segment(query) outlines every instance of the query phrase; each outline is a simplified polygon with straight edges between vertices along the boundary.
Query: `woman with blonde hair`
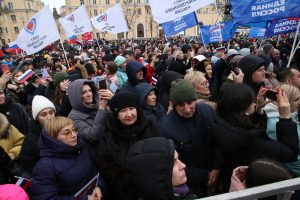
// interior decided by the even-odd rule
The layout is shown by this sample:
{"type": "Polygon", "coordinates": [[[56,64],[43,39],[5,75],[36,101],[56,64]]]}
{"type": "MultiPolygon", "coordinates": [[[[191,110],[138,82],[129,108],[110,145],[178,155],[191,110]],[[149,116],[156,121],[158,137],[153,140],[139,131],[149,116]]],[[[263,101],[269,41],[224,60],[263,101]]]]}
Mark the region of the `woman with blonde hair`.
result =
{"type": "MultiPolygon", "coordinates": [[[[297,126],[298,138],[300,137],[300,126],[298,116],[298,109],[300,105],[300,93],[298,88],[294,86],[287,84],[283,83],[278,86],[278,87],[282,89],[285,92],[291,106],[290,107],[291,117],[292,121],[296,122],[297,126]]],[[[265,106],[264,110],[266,113],[268,118],[267,125],[267,129],[266,131],[269,137],[274,140],[277,140],[276,129],[276,124],[279,120],[279,117],[278,106],[276,102],[271,102],[265,106]]],[[[298,159],[296,162],[288,163],[287,165],[288,167],[293,173],[296,177],[300,177],[300,158],[298,155],[298,159]]]]}
{"type": "MultiPolygon", "coordinates": [[[[74,195],[92,179],[98,172],[89,156],[87,147],[78,135],[78,131],[75,127],[74,121],[65,117],[54,117],[47,122],[46,126],[41,135],[39,143],[40,151],[40,159],[34,169],[30,187],[32,199],[74,199],[74,195]]],[[[97,186],[91,195],[88,195],[88,199],[100,200],[102,196],[101,189],[97,186]]],[[[97,185],[102,185],[102,178],[99,177],[97,185]]]]}

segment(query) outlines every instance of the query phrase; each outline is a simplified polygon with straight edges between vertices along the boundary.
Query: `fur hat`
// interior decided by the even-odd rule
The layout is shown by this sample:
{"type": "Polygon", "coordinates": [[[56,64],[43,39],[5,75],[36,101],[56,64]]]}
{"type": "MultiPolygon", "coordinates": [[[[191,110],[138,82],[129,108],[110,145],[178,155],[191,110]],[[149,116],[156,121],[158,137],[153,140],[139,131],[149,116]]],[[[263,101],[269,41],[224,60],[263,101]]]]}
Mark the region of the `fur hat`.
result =
{"type": "Polygon", "coordinates": [[[172,81],[171,85],[170,94],[170,99],[175,107],[176,104],[186,101],[195,100],[197,99],[197,95],[196,92],[191,83],[186,80],[182,79],[177,79],[173,81],[172,81]]]}
{"type": "Polygon", "coordinates": [[[36,119],[38,115],[42,110],[47,108],[51,108],[56,112],[55,106],[54,105],[50,100],[45,97],[40,95],[35,95],[37,96],[34,96],[32,103],[32,115],[34,120],[36,120],[36,119]]]}

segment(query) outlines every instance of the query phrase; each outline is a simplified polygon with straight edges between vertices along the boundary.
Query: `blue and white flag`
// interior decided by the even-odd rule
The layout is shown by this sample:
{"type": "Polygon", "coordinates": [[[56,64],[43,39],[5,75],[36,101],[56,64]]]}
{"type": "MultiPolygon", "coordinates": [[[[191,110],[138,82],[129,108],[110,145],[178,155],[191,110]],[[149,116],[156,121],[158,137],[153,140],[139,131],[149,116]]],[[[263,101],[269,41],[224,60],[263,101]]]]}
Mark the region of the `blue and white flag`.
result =
{"type": "Polygon", "coordinates": [[[249,35],[248,36],[252,38],[264,37],[266,30],[265,28],[255,27],[251,27],[249,33],[249,35]]]}
{"type": "Polygon", "coordinates": [[[197,17],[195,13],[196,12],[193,12],[189,14],[171,21],[162,24],[162,26],[163,30],[166,36],[169,37],[175,34],[197,25],[198,23],[197,17]]]}
{"type": "Polygon", "coordinates": [[[222,23],[210,26],[202,26],[201,28],[201,32],[203,36],[204,42],[206,44],[210,43],[214,43],[223,41],[227,41],[231,38],[233,33],[235,32],[233,29],[233,25],[232,21],[230,21],[228,22],[222,23]],[[221,28],[221,33],[220,31],[221,28]]]}
{"type": "Polygon", "coordinates": [[[268,37],[270,37],[274,35],[283,34],[293,32],[297,30],[297,26],[299,22],[299,18],[283,18],[285,19],[272,20],[269,24],[266,30],[265,36],[268,37]]]}
{"type": "Polygon", "coordinates": [[[300,17],[300,0],[231,0],[233,22],[239,24],[244,24],[254,22],[262,22],[271,20],[276,19],[290,17],[300,17]]]}

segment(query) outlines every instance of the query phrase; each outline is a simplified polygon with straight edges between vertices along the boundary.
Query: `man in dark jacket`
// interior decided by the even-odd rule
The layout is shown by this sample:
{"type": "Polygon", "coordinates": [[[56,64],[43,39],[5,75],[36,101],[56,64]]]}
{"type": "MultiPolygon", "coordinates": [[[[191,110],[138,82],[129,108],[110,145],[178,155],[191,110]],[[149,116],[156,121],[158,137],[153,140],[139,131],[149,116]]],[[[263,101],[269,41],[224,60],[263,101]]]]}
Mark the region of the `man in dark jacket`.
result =
{"type": "Polygon", "coordinates": [[[212,141],[210,129],[211,123],[215,120],[214,117],[213,110],[208,105],[200,104],[196,104],[197,95],[192,85],[188,81],[181,79],[177,79],[171,83],[170,98],[174,109],[163,119],[161,127],[161,134],[165,137],[173,140],[176,146],[176,148],[182,160],[187,166],[186,170],[188,179],[187,183],[194,193],[200,196],[206,196],[207,186],[205,185],[211,186],[216,183],[219,175],[219,171],[222,165],[223,161],[221,153],[215,146],[213,141],[212,141]]]}

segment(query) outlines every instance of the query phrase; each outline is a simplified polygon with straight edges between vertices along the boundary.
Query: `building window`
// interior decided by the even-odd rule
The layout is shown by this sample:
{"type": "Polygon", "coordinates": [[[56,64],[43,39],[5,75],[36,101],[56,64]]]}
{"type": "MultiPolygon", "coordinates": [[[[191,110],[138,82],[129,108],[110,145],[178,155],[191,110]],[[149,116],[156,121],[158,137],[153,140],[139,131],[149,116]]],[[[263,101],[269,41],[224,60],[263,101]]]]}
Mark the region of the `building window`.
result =
{"type": "Polygon", "coordinates": [[[4,32],[2,31],[2,27],[0,27],[0,33],[4,32]]]}
{"type": "Polygon", "coordinates": [[[5,45],[6,45],[5,39],[0,39],[2,40],[2,44],[5,45]]]}
{"type": "Polygon", "coordinates": [[[84,4],[84,0],[80,0],[80,5],[83,5],[84,4]]]}
{"type": "Polygon", "coordinates": [[[13,10],[13,6],[12,2],[8,2],[8,8],[11,10],[13,10]]]}
{"type": "Polygon", "coordinates": [[[120,3],[120,0],[116,0],[116,3],[120,3]]]}
{"type": "Polygon", "coordinates": [[[6,33],[8,33],[8,30],[6,26],[5,29],[6,33]]]}
{"type": "Polygon", "coordinates": [[[28,1],[28,8],[31,9],[30,4],[28,1]]]}
{"type": "Polygon", "coordinates": [[[137,10],[139,16],[140,14],[141,16],[142,12],[141,8],[138,8],[137,10]]]}
{"type": "Polygon", "coordinates": [[[110,1],[108,0],[106,0],[106,4],[109,5],[110,3],[110,1]]]}
{"type": "Polygon", "coordinates": [[[15,15],[11,15],[11,18],[12,22],[16,22],[16,16],[15,15]]]}
{"type": "Polygon", "coordinates": [[[125,34],[123,33],[118,33],[117,36],[118,39],[124,39],[125,38],[125,34]]]}
{"type": "Polygon", "coordinates": [[[98,15],[97,10],[96,8],[94,11],[94,16],[97,16],[98,15]]]}
{"type": "Polygon", "coordinates": [[[100,9],[100,13],[102,13],[102,9],[100,9]]]}
{"type": "Polygon", "coordinates": [[[141,1],[139,0],[137,0],[137,3],[141,3],[141,1]]]}
{"type": "Polygon", "coordinates": [[[127,9],[127,15],[131,15],[131,9],[127,9]]]}
{"type": "Polygon", "coordinates": [[[137,37],[144,37],[144,28],[143,24],[138,24],[137,27],[137,37]]]}
{"type": "Polygon", "coordinates": [[[93,0],[93,4],[97,4],[96,0],[93,0]]]}
{"type": "Polygon", "coordinates": [[[14,27],[14,30],[17,35],[19,32],[19,31],[18,27],[14,27]]]}

